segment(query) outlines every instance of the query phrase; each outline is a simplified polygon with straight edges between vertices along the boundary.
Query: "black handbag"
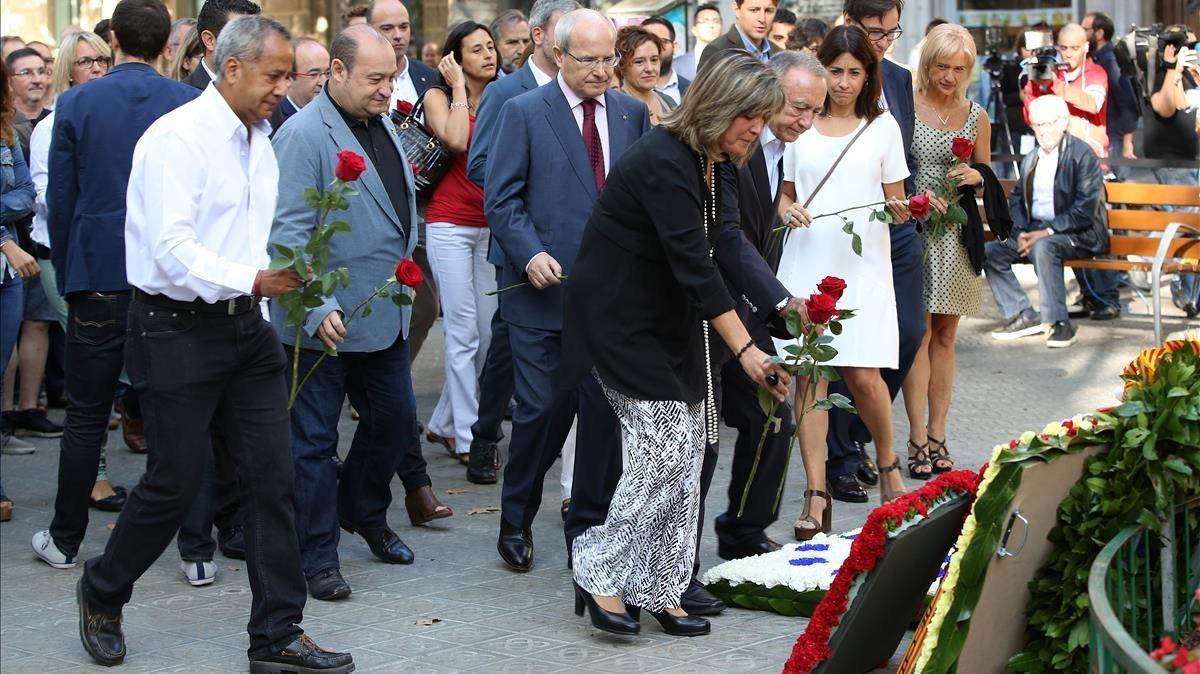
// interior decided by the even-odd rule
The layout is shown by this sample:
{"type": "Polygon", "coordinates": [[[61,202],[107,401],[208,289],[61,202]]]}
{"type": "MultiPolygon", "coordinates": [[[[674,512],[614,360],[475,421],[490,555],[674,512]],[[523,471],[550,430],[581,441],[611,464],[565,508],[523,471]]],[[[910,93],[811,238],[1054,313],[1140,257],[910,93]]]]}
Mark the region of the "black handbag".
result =
{"type": "Polygon", "coordinates": [[[414,176],[414,187],[418,197],[428,199],[434,189],[450,168],[454,158],[438,138],[428,131],[424,124],[424,110],[423,101],[425,93],[422,93],[411,110],[403,111],[398,108],[392,111],[391,116],[393,122],[406,158],[410,163],[414,176]]]}

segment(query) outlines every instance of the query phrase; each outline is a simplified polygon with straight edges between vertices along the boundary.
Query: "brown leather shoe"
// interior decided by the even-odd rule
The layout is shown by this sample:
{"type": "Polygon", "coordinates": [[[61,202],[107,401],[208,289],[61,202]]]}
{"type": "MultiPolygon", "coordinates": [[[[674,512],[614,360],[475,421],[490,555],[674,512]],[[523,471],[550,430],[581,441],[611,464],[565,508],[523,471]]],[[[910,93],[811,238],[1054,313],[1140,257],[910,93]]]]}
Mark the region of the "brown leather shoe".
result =
{"type": "Polygon", "coordinates": [[[121,409],[121,422],[123,438],[126,445],[129,449],[135,453],[143,454],[147,452],[147,446],[144,431],[144,423],[142,419],[134,419],[130,418],[123,407],[121,409]]]}
{"type": "Polygon", "coordinates": [[[412,526],[421,526],[434,520],[451,517],[453,513],[451,509],[440,503],[430,486],[426,485],[415,490],[406,492],[405,504],[412,526]]]}
{"type": "Polygon", "coordinates": [[[10,521],[12,517],[13,507],[12,501],[6,497],[0,497],[0,522],[10,521]]]}
{"type": "Polygon", "coordinates": [[[126,654],[126,647],[123,633],[121,616],[109,617],[98,611],[88,602],[84,588],[84,581],[82,575],[77,582],[76,591],[79,613],[79,629],[80,637],[85,649],[98,664],[109,666],[121,664],[126,654]]]}

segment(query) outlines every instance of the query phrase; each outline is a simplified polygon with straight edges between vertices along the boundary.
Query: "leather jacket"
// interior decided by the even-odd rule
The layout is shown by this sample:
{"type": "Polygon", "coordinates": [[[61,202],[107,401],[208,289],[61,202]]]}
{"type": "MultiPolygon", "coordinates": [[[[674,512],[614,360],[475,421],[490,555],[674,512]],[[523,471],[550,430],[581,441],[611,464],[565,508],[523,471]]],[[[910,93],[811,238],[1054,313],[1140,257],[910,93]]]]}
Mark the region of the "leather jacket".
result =
{"type": "Polygon", "coordinates": [[[1102,170],[1098,159],[1086,143],[1065,133],[1059,147],[1059,155],[1054,187],[1054,202],[1055,216],[1052,222],[1035,222],[1031,216],[1033,182],[1030,170],[1039,150],[1035,149],[1023,158],[1020,168],[1020,177],[1009,198],[1014,234],[1049,227],[1053,233],[1067,235],[1074,246],[1083,252],[1098,255],[1108,252],[1109,236],[1102,170]]]}

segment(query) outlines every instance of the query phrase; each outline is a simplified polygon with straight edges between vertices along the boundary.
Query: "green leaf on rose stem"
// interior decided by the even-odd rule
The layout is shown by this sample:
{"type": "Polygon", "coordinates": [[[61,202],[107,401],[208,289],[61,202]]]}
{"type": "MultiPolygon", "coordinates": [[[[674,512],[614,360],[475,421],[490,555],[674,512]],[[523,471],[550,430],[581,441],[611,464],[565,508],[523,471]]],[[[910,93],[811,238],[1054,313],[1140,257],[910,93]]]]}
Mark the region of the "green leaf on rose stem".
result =
{"type": "Polygon", "coordinates": [[[778,402],[767,388],[758,387],[757,392],[758,403],[765,416],[769,418],[774,414],[778,402]]]}
{"type": "Polygon", "coordinates": [[[770,355],[765,359],[764,364],[772,364],[776,365],[785,366],[786,364],[783,358],[777,355],[770,355]]]}
{"type": "Polygon", "coordinates": [[[852,234],[852,249],[855,253],[857,255],[861,257],[862,255],[862,242],[861,237],[857,234],[852,234]]]}
{"type": "Polygon", "coordinates": [[[959,204],[955,203],[948,208],[945,220],[949,223],[964,224],[967,222],[967,213],[959,204]]]}
{"type": "Polygon", "coordinates": [[[368,304],[364,305],[361,315],[362,318],[366,318],[371,314],[373,310],[369,302],[368,304]]]}
{"type": "Polygon", "coordinates": [[[831,403],[831,404],[839,408],[856,414],[857,411],[851,400],[844,395],[839,393],[829,394],[828,399],[831,403]]]}
{"type": "Polygon", "coordinates": [[[308,296],[306,295],[303,300],[303,306],[306,308],[311,309],[319,307],[324,304],[323,298],[314,296],[308,296]]]}
{"type": "Polygon", "coordinates": [[[815,344],[822,345],[831,344],[833,341],[833,337],[826,335],[822,335],[814,341],[815,344]]]}
{"type": "Polygon", "coordinates": [[[827,398],[816,400],[811,409],[815,410],[826,411],[830,410],[834,407],[833,403],[827,398]]]}
{"type": "Polygon", "coordinates": [[[871,222],[876,220],[877,218],[878,213],[876,211],[872,210],[869,215],[868,221],[871,222]]]}
{"type": "Polygon", "coordinates": [[[336,288],[337,278],[336,274],[331,273],[329,274],[325,274],[320,278],[321,284],[321,294],[327,297],[331,296],[336,288]]]}
{"type": "Polygon", "coordinates": [[[291,265],[302,280],[307,280],[309,275],[308,265],[307,265],[305,260],[302,255],[294,260],[291,265]]]}
{"type": "Polygon", "coordinates": [[[818,376],[822,379],[831,382],[841,381],[841,378],[835,367],[823,365],[818,367],[818,376]]]}
{"type": "Polygon", "coordinates": [[[308,254],[316,254],[325,244],[320,235],[315,234],[309,240],[304,247],[304,252],[308,254]]]}
{"type": "Polygon", "coordinates": [[[847,219],[843,218],[843,227],[842,229],[844,233],[849,234],[853,234],[853,223],[847,219]]]}
{"type": "Polygon", "coordinates": [[[288,260],[289,262],[294,259],[295,255],[292,248],[278,243],[272,244],[272,245],[281,258],[288,260]]]}
{"type": "Polygon", "coordinates": [[[289,326],[294,327],[302,323],[305,317],[305,308],[302,303],[298,303],[293,306],[288,308],[286,320],[289,326]]]}
{"type": "Polygon", "coordinates": [[[815,360],[820,363],[823,363],[833,359],[837,354],[837,350],[827,345],[816,345],[813,349],[813,355],[815,360]]]}
{"type": "Polygon", "coordinates": [[[840,335],[842,332],[842,327],[839,321],[832,321],[828,326],[830,332],[834,335],[840,335]]]}
{"type": "Polygon", "coordinates": [[[893,223],[895,219],[891,212],[886,209],[882,210],[883,217],[881,218],[884,223],[889,225],[893,223]]]}
{"type": "Polygon", "coordinates": [[[789,334],[798,338],[803,335],[803,322],[799,313],[800,312],[794,311],[789,311],[786,320],[786,326],[789,334]]]}
{"type": "Polygon", "coordinates": [[[321,207],[321,193],[316,188],[310,187],[304,189],[303,196],[304,204],[310,208],[317,209],[321,207]]]}
{"type": "Polygon", "coordinates": [[[351,224],[341,220],[337,220],[329,223],[328,228],[331,232],[352,232],[351,224]]]}
{"type": "Polygon", "coordinates": [[[335,195],[334,206],[331,210],[347,210],[349,207],[349,202],[344,192],[335,195]]]}
{"type": "Polygon", "coordinates": [[[412,299],[407,294],[401,293],[397,293],[390,296],[393,303],[400,307],[410,306],[412,303],[412,299]]]}
{"type": "Polygon", "coordinates": [[[789,344],[783,347],[784,352],[792,356],[798,357],[803,354],[802,349],[797,345],[793,344],[789,344]]]}
{"type": "Polygon", "coordinates": [[[284,269],[292,266],[293,262],[290,258],[276,257],[270,261],[269,268],[273,270],[284,269]]]}

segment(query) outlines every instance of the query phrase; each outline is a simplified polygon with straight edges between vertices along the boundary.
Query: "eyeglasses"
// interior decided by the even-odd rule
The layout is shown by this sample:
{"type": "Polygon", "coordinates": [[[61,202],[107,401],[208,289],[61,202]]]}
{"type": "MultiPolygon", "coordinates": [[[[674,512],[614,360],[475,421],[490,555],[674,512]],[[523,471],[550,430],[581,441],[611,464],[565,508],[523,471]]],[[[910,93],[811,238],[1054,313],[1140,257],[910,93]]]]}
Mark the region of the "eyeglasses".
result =
{"type": "Polygon", "coordinates": [[[593,70],[602,65],[606,68],[613,68],[619,61],[621,57],[620,52],[615,52],[614,56],[604,57],[593,57],[589,56],[579,57],[564,49],[565,53],[589,70],[593,70]]]}
{"type": "Polygon", "coordinates": [[[90,69],[93,65],[98,63],[107,68],[112,62],[112,57],[101,56],[99,57],[82,57],[74,61],[73,64],[78,67],[85,69],[90,69]]]}
{"type": "Polygon", "coordinates": [[[316,70],[314,69],[304,73],[298,72],[292,72],[291,74],[293,78],[308,78],[312,79],[323,78],[329,79],[331,72],[329,69],[321,70],[316,70]]]}
{"type": "Polygon", "coordinates": [[[29,78],[34,76],[45,77],[48,71],[44,68],[33,69],[27,68],[12,73],[14,77],[29,78]]]}
{"type": "Polygon", "coordinates": [[[899,39],[903,33],[903,28],[898,27],[890,31],[886,31],[878,28],[864,28],[869,39],[873,42],[878,42],[886,38],[892,41],[899,39]]]}

